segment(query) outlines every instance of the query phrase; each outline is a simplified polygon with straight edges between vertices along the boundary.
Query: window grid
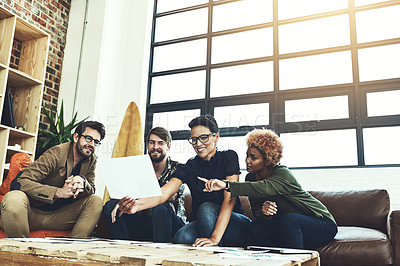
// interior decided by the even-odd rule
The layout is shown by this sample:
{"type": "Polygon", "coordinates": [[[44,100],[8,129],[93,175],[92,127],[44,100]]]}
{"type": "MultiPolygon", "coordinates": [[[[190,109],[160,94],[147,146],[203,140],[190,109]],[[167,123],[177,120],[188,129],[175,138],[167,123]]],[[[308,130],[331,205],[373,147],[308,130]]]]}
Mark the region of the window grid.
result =
{"type": "MultiPolygon", "coordinates": [[[[261,103],[269,103],[269,125],[263,125],[279,133],[302,132],[312,130],[321,131],[339,129],[356,129],[357,143],[358,166],[365,166],[363,135],[363,128],[377,127],[400,126],[400,116],[396,115],[377,117],[367,117],[367,107],[366,94],[371,92],[400,89],[400,78],[359,82],[358,49],[382,46],[400,43],[400,38],[375,41],[364,43],[357,43],[356,23],[355,16],[356,12],[391,6],[400,5],[400,1],[390,1],[356,7],[353,0],[349,0],[349,7],[345,9],[278,21],[278,0],[273,0],[273,21],[265,23],[220,31],[212,33],[212,6],[234,2],[238,0],[223,1],[209,1],[209,3],[170,11],[157,14],[157,0],[155,0],[155,4],[153,20],[153,28],[148,89],[146,132],[152,127],[152,118],[154,113],[200,108],[202,114],[213,114],[215,107],[261,103]],[[350,51],[353,81],[349,83],[284,90],[279,90],[279,61],[286,59],[337,52],[350,51]],[[343,14],[347,14],[349,18],[350,36],[350,44],[334,47],[283,54],[279,54],[279,26],[343,14]],[[210,77],[212,69],[223,67],[255,63],[273,61],[274,91],[249,94],[210,98],[210,77]],[[268,27],[273,27],[273,55],[264,57],[211,64],[211,50],[213,37],[257,29],[262,29],[268,27]],[[153,77],[199,70],[206,70],[206,81],[204,95],[204,99],[189,100],[185,101],[153,104],[150,102],[151,88],[151,82],[153,77]],[[348,95],[349,103],[349,118],[318,121],[310,121],[291,123],[285,122],[285,100],[292,99],[303,99],[334,96],[348,95]],[[207,54],[206,65],[156,72],[152,72],[154,47],[193,40],[207,38],[207,54]],[[158,42],[154,42],[154,36],[157,17],[208,7],[208,30],[205,34],[158,42]]],[[[221,136],[242,136],[256,126],[246,126],[220,129],[221,136]]],[[[190,131],[171,131],[174,140],[188,138],[190,131]]]]}

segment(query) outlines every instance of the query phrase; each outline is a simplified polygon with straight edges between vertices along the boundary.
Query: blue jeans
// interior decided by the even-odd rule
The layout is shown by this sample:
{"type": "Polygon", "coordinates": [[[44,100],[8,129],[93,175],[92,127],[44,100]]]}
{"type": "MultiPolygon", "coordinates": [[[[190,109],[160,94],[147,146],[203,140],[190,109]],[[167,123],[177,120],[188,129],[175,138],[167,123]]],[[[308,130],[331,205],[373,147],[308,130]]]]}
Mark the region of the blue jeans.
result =
{"type": "Polygon", "coordinates": [[[289,213],[274,217],[264,222],[253,221],[250,227],[250,240],[252,245],[277,247],[314,249],[320,247],[333,240],[337,232],[337,225],[330,219],[325,217],[321,218],[312,217],[305,215],[294,213],[289,213]]]}
{"type": "Polygon", "coordinates": [[[128,214],[124,214],[120,217],[117,216],[117,219],[115,223],[111,223],[111,213],[118,201],[119,200],[110,200],[103,206],[103,214],[107,222],[113,238],[117,239],[132,240],[152,240],[155,242],[170,242],[175,233],[185,224],[183,222],[175,213],[168,202],[159,205],[151,209],[151,216],[146,212],[142,213],[128,214]]]}
{"type": "MultiPolygon", "coordinates": [[[[197,220],[185,225],[175,234],[174,243],[185,244],[193,244],[197,238],[209,238],[213,232],[220,210],[221,206],[217,204],[209,202],[204,202],[199,207],[197,215],[197,220]]],[[[221,246],[245,246],[247,242],[249,226],[251,222],[249,218],[242,214],[232,212],[228,225],[219,244],[221,246]]]]}

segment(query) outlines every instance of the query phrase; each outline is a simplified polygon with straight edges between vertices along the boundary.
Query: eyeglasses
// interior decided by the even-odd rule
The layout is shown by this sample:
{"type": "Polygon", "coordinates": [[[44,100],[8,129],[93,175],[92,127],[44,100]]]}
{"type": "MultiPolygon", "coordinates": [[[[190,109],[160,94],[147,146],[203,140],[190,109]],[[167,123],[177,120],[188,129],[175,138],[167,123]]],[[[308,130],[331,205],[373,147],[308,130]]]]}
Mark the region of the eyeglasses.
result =
{"type": "Polygon", "coordinates": [[[99,140],[95,139],[92,137],[88,135],[80,135],[85,138],[86,142],[89,143],[93,141],[94,141],[94,146],[98,146],[102,144],[101,143],[99,140]]]}
{"type": "Polygon", "coordinates": [[[196,144],[198,140],[202,143],[205,143],[209,141],[209,137],[211,136],[215,136],[217,134],[215,133],[212,133],[208,134],[203,134],[198,137],[191,137],[186,140],[188,140],[190,144],[194,145],[196,144]]]}

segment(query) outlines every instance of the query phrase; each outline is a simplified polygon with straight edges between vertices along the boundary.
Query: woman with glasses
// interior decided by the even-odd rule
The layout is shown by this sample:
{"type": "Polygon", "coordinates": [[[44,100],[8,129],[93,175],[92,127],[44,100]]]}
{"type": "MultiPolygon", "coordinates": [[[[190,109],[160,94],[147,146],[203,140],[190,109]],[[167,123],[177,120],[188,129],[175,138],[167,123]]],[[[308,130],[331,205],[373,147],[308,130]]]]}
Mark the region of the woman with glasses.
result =
{"type": "Polygon", "coordinates": [[[237,182],[240,174],[237,154],[232,150],[218,151],[216,146],[219,139],[218,126],[214,118],[209,115],[205,115],[194,118],[189,124],[191,131],[191,136],[188,140],[191,144],[197,155],[189,160],[183,165],[179,165],[172,178],[166,185],[162,187],[163,196],[136,200],[131,197],[125,197],[117,204],[112,213],[112,221],[116,219],[117,211],[119,210],[119,216],[123,213],[133,213],[156,206],[166,201],[178,190],[182,183],[186,183],[190,190],[192,198],[192,212],[189,218],[189,223],[184,226],[175,234],[174,242],[182,244],[191,244],[194,246],[209,246],[213,245],[234,246],[245,246],[248,234],[248,230],[251,220],[244,215],[239,201],[235,198],[231,198],[228,192],[218,191],[211,193],[203,191],[204,187],[204,183],[197,178],[200,177],[207,179],[215,179],[233,182],[237,182]]]}
{"type": "Polygon", "coordinates": [[[250,236],[253,245],[266,246],[277,246],[291,248],[303,248],[312,249],[317,248],[333,240],[337,232],[337,226],[333,217],[323,204],[303,189],[288,168],[279,164],[282,157],[282,144],[279,138],[274,132],[264,129],[255,129],[247,135],[246,141],[248,147],[246,159],[247,172],[246,182],[223,182],[217,179],[208,180],[200,178],[205,182],[205,190],[213,193],[220,190],[228,190],[233,197],[241,195],[249,196],[252,211],[255,218],[251,225],[250,236]]]}

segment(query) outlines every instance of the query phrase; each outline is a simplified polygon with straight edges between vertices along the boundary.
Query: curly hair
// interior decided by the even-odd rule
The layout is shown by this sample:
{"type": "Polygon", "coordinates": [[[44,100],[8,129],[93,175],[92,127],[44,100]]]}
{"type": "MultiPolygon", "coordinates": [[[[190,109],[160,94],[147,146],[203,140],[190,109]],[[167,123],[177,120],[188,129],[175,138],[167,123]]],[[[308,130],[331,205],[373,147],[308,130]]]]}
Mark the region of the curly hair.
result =
{"type": "Polygon", "coordinates": [[[263,155],[264,159],[268,166],[273,166],[277,165],[280,161],[282,157],[283,151],[283,146],[281,141],[278,135],[272,131],[267,129],[254,129],[246,135],[246,143],[248,147],[254,147],[263,155]]]}

